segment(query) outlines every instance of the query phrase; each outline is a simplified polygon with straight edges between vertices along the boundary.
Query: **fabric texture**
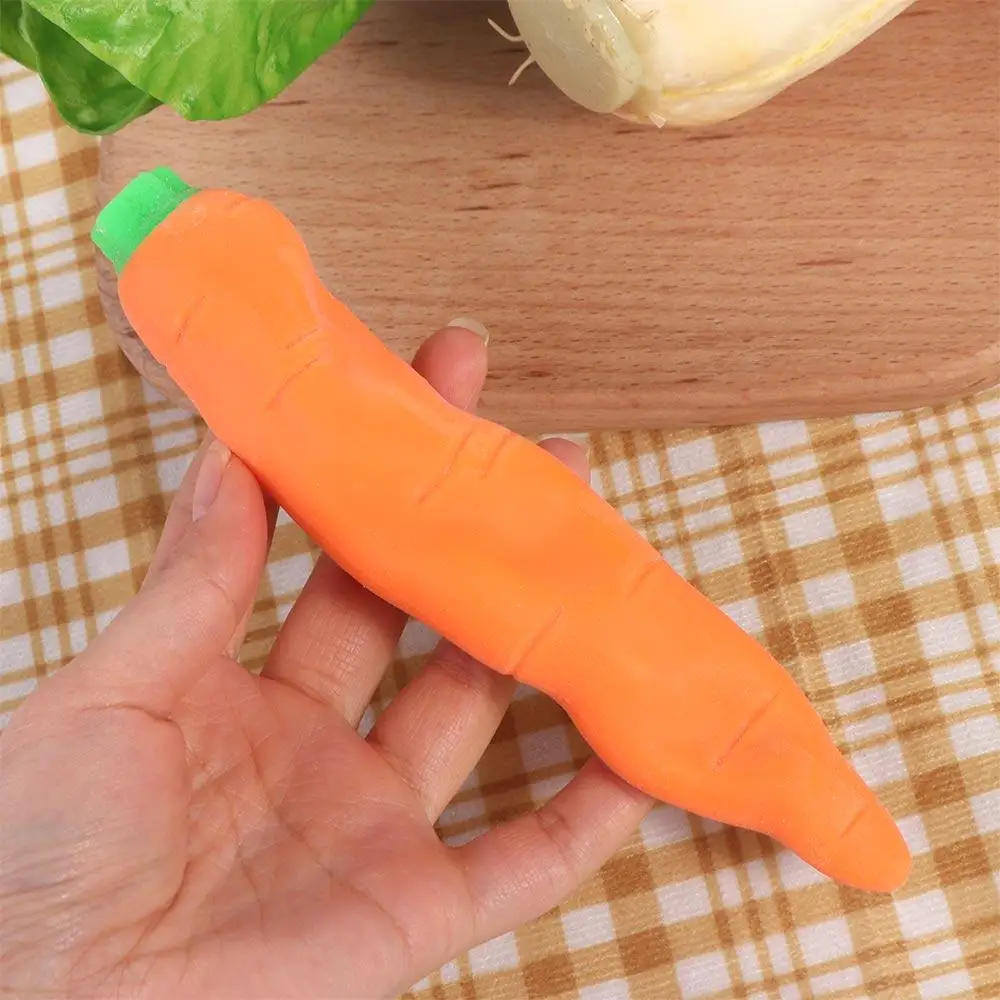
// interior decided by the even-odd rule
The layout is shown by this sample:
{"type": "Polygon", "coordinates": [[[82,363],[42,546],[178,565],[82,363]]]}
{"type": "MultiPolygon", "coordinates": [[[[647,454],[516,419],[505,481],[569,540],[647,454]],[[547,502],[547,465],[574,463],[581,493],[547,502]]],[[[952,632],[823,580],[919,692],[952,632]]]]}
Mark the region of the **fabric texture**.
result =
{"type": "MultiPolygon", "coordinates": [[[[473,950],[412,989],[412,998],[573,998],[579,1000],[758,998],[762,1000],[1000,998],[1000,389],[944,408],[695,432],[603,434],[591,438],[595,486],[674,566],[774,653],[802,685],[838,742],[899,822],[915,857],[911,881],[894,896],[871,896],[836,886],[764,837],[720,826],[665,805],[657,807],[628,846],[556,912],[473,950]]],[[[0,713],[4,722],[37,683],[83,649],[139,587],[168,506],[201,436],[200,424],[151,391],[120,353],[99,306],[88,232],[94,209],[97,145],[60,125],[37,79],[8,60],[0,63],[0,290],[0,430],[0,713]]],[[[440,821],[442,836],[460,842],[547,799],[571,778],[589,752],[559,708],[537,693],[522,688],[482,763],[440,821]]],[[[281,518],[243,657],[249,668],[259,663],[311,566],[316,552],[293,524],[281,518]]],[[[416,670],[433,637],[414,625],[377,697],[376,712],[416,670]]]]}

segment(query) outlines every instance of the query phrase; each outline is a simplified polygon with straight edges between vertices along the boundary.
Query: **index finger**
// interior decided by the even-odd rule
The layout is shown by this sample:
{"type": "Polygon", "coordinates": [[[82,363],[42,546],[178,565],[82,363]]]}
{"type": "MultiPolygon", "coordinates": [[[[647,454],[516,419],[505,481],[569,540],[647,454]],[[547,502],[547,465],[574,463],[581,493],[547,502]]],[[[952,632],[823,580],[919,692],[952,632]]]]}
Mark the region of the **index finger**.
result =
{"type": "MultiPolygon", "coordinates": [[[[408,616],[363,587],[328,557],[321,555],[275,642],[261,677],[280,680],[338,711],[352,726],[358,723],[388,665],[408,616]]],[[[476,407],[487,369],[486,338],[465,319],[464,326],[449,326],[433,335],[419,348],[412,365],[447,401],[466,410],[476,407]]]]}

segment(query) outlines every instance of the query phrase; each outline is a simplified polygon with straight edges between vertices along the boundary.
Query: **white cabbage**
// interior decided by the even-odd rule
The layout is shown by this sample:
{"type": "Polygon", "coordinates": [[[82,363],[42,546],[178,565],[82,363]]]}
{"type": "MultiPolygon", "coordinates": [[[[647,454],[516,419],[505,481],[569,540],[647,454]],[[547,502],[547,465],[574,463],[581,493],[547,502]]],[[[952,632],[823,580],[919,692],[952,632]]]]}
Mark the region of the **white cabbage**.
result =
{"type": "Polygon", "coordinates": [[[565,95],[588,109],[661,126],[708,124],[730,119],[766,102],[785,88],[849,51],[909,6],[914,0],[508,0],[510,11],[531,57],[565,95]]]}

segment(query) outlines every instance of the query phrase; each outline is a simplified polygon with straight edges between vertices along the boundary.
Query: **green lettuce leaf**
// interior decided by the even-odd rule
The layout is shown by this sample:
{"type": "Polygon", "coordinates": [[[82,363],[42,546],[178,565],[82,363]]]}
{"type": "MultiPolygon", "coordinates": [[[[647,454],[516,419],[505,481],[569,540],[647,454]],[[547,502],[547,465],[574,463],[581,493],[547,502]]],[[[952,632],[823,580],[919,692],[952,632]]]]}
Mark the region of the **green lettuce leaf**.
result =
{"type": "Polygon", "coordinates": [[[27,68],[38,72],[61,117],[76,130],[89,134],[100,134],[115,130],[156,106],[159,102],[130,84],[116,71],[95,57],[67,34],[21,0],[0,0],[0,51],[27,68]]]}
{"type": "Polygon", "coordinates": [[[64,31],[44,17],[33,7],[24,5],[21,16],[22,32],[31,43],[37,70],[58,112],[69,125],[86,134],[102,134],[116,130],[155,107],[160,102],[131,84],[117,71],[90,53],[64,31]]]}
{"type": "MultiPolygon", "coordinates": [[[[373,0],[24,0],[25,4],[78,43],[98,61],[148,98],[167,104],[188,119],[222,119],[243,115],[276,96],[353,26],[373,0]]],[[[138,104],[129,105],[116,77],[98,80],[92,67],[76,74],[87,90],[81,92],[84,101],[93,101],[97,95],[112,95],[121,112],[134,115],[138,104]]],[[[54,64],[67,58],[60,52],[48,66],[52,86],[61,91],[62,102],[69,108],[79,101],[67,92],[73,81],[56,78],[59,73],[54,64]]],[[[44,38],[32,38],[40,63],[45,63],[40,44],[58,44],[46,33],[44,38]]],[[[79,122],[80,108],[73,113],[79,122]]]]}
{"type": "Polygon", "coordinates": [[[21,0],[0,0],[0,51],[32,71],[37,69],[34,50],[24,31],[22,20],[23,13],[21,0]]]}

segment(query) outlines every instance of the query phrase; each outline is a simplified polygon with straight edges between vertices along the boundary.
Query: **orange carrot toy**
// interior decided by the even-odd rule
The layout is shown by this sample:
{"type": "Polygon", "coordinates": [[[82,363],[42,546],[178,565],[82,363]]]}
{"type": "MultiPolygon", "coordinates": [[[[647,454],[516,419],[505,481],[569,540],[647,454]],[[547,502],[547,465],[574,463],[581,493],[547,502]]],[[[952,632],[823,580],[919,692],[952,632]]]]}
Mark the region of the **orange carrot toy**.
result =
{"type": "Polygon", "coordinates": [[[132,326],[214,431],[244,461],[271,494],[326,552],[364,585],[489,665],[545,692],[564,707],[590,746],[618,775],[654,796],[710,818],[772,835],[828,876],[864,890],[891,891],[906,881],[910,854],[891,818],[836,748],[810,702],[776,661],[679,575],[597,494],[536,445],[493,423],[453,408],[324,288],[293,225],[268,203],[225,190],[194,190],[163,169],[139,176],[100,213],[93,239],[119,272],[121,304],[132,326]]]}

